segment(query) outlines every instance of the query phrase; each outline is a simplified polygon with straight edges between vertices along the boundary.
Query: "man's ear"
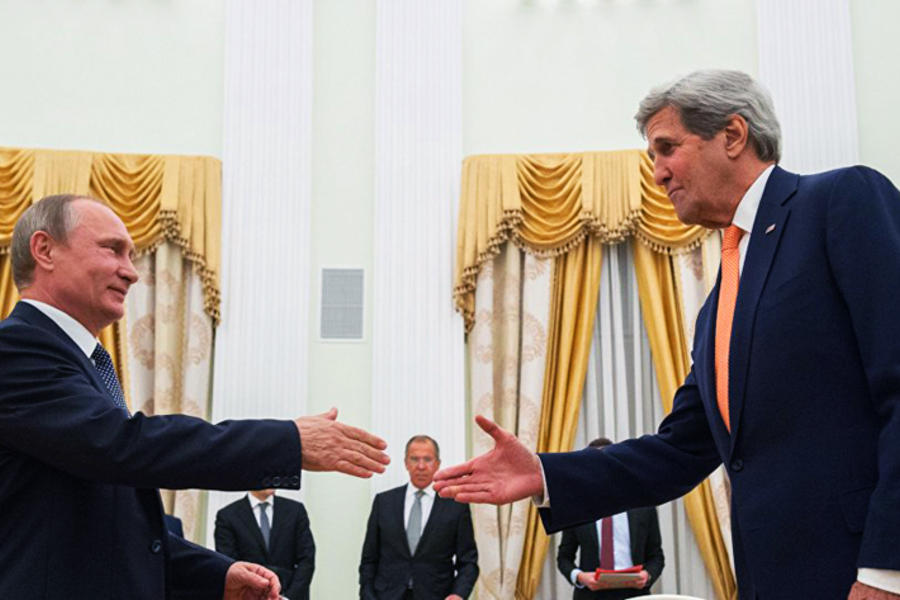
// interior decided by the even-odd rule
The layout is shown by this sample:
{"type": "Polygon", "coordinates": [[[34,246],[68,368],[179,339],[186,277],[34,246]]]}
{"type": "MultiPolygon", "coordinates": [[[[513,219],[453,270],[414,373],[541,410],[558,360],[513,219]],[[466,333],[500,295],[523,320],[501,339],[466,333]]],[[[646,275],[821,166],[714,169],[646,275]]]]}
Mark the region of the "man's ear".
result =
{"type": "Polygon", "coordinates": [[[722,131],[725,137],[725,150],[729,158],[736,158],[743,152],[747,145],[748,141],[748,125],[745,119],[737,113],[730,117],[728,122],[722,131]]]}
{"type": "Polygon", "coordinates": [[[30,240],[30,248],[31,254],[36,263],[36,266],[46,271],[52,271],[54,267],[53,252],[56,242],[47,232],[38,230],[34,233],[30,240]]]}

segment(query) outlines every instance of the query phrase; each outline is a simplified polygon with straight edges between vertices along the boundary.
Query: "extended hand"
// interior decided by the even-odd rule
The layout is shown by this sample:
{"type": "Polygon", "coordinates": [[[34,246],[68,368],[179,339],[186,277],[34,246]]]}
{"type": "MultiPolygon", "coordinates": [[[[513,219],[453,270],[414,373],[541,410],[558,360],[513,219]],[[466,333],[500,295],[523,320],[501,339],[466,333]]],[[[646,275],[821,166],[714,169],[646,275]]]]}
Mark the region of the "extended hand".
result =
{"type": "Polygon", "coordinates": [[[300,433],[302,452],[302,468],[311,471],[336,471],[363,478],[368,478],[374,473],[382,473],[391,459],[383,452],[387,444],[381,439],[361,429],[337,422],[337,409],[333,408],[321,415],[301,417],[294,421],[300,433]]]}
{"type": "Polygon", "coordinates": [[[893,600],[900,599],[900,595],[888,591],[866,585],[857,580],[852,587],[848,596],[848,600],[893,600]]]}
{"type": "Polygon", "coordinates": [[[543,482],[539,458],[524,446],[516,437],[485,417],[478,415],[476,419],[477,424],[496,441],[492,450],[463,464],[440,470],[434,476],[434,489],[443,497],[452,498],[459,502],[487,503],[500,505],[543,493],[543,482]]]}
{"type": "Polygon", "coordinates": [[[271,571],[259,565],[245,562],[234,562],[227,571],[223,600],[278,600],[281,587],[277,576],[271,571]]]}

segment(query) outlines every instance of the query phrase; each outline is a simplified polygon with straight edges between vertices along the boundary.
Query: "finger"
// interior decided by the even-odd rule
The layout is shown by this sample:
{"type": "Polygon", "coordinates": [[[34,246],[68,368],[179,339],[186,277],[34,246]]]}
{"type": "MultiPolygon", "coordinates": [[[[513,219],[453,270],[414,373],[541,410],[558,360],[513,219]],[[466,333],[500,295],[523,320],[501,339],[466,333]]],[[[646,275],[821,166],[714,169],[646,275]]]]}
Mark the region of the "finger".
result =
{"type": "Polygon", "coordinates": [[[474,470],[475,462],[478,458],[474,458],[464,463],[439,470],[434,476],[434,481],[438,482],[439,481],[448,480],[470,475],[474,470]]]}
{"type": "Polygon", "coordinates": [[[508,433],[493,421],[481,415],[476,415],[475,419],[480,428],[497,442],[501,441],[504,435],[508,433]]]}
{"type": "Polygon", "coordinates": [[[330,410],[318,416],[326,419],[334,421],[337,419],[338,411],[336,407],[332,407],[330,410]]]}
{"type": "Polygon", "coordinates": [[[382,453],[378,453],[376,459],[370,458],[367,454],[359,453],[352,453],[345,459],[349,462],[365,469],[371,472],[383,473],[385,469],[384,465],[388,463],[380,458],[382,457],[389,462],[387,456],[382,453]]]}
{"type": "MultiPolygon", "coordinates": [[[[341,459],[336,462],[335,467],[335,471],[360,478],[371,478],[374,473],[372,470],[367,469],[347,460],[341,459]]],[[[382,470],[377,472],[383,472],[383,467],[382,470]]]]}
{"type": "Polygon", "coordinates": [[[359,428],[344,424],[339,424],[341,432],[345,437],[361,442],[367,446],[378,450],[382,450],[386,449],[387,445],[385,441],[379,437],[364,430],[359,428]]]}

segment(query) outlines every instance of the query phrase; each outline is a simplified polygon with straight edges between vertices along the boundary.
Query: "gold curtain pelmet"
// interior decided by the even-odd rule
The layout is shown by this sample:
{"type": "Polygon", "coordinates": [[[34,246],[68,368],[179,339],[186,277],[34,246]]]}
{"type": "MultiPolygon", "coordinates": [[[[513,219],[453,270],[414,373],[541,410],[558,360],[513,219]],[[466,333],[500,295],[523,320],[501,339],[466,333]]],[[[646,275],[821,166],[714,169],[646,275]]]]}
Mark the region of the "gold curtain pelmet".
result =
{"type": "Polygon", "coordinates": [[[567,253],[590,235],[605,244],[614,244],[633,236],[657,253],[676,254],[689,251],[701,243],[710,231],[698,226],[685,226],[679,221],[664,191],[653,182],[652,163],[644,150],[562,154],[510,155],[482,155],[467,157],[463,163],[454,286],[454,302],[465,321],[466,332],[470,330],[474,320],[474,293],[477,276],[483,264],[498,253],[501,245],[509,239],[526,252],[545,257],[554,257],[567,253]]]}

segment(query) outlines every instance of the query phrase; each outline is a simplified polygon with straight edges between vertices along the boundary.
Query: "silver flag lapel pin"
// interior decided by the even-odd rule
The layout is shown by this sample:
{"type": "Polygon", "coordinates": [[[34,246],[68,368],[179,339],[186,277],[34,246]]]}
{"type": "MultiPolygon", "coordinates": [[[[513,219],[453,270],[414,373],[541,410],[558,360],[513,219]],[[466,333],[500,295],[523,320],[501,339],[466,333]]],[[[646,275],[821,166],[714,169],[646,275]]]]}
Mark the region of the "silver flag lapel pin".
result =
{"type": "Polygon", "coordinates": [[[776,225],[777,224],[773,223],[766,228],[765,233],[767,235],[774,231],[776,227],[776,225]]]}

